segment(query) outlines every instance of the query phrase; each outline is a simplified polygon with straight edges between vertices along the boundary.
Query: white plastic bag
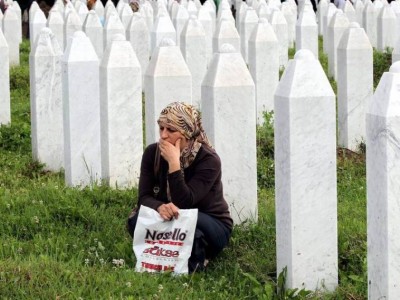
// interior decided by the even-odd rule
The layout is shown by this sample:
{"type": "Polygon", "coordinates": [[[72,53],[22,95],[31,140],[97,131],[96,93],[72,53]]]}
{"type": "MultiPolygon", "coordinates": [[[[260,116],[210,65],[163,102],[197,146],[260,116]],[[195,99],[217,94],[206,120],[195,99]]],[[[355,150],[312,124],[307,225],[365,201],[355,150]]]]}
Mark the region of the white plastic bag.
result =
{"type": "Polygon", "coordinates": [[[137,261],[135,270],[139,272],[147,271],[152,272],[172,271],[178,274],[188,274],[188,260],[191,254],[198,214],[198,209],[180,209],[178,219],[173,218],[171,221],[164,221],[157,211],[142,205],[140,208],[136,226],[134,231],[133,248],[137,261]]]}

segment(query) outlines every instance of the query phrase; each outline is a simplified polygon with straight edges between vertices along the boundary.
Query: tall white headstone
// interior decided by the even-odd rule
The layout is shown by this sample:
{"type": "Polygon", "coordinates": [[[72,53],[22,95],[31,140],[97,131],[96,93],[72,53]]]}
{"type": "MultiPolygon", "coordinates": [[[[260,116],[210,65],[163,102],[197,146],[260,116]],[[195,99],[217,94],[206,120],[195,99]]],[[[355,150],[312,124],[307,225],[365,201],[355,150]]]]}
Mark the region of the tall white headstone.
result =
{"type": "Polygon", "coordinates": [[[249,40],[249,70],[255,83],[256,93],[257,124],[263,124],[264,120],[263,116],[263,112],[274,110],[274,94],[279,81],[279,47],[278,40],[271,26],[266,19],[261,18],[258,24],[254,30],[249,40]]]}
{"type": "Polygon", "coordinates": [[[9,62],[9,50],[8,45],[1,29],[0,30],[0,126],[3,124],[9,124],[11,121],[10,98],[10,85],[9,62]]]}
{"type": "Polygon", "coordinates": [[[241,51],[242,55],[245,60],[246,63],[248,63],[248,44],[250,37],[251,34],[258,23],[258,17],[256,12],[252,7],[248,7],[245,13],[240,26],[240,39],[241,51]]]}
{"type": "Polygon", "coordinates": [[[101,137],[102,177],[110,186],[127,188],[137,185],[140,171],[140,165],[143,148],[142,103],[142,81],[141,68],[138,60],[130,43],[125,40],[125,36],[121,35],[115,35],[109,45],[106,49],[100,67],[100,97],[101,137]]]}
{"type": "Polygon", "coordinates": [[[365,31],[368,36],[372,46],[375,47],[377,46],[377,19],[376,12],[375,8],[373,4],[370,0],[366,0],[366,1],[363,13],[363,27],[365,31]]]}
{"type": "Polygon", "coordinates": [[[224,186],[224,196],[230,206],[230,210],[234,223],[238,224],[247,220],[252,221],[257,221],[257,189],[256,144],[256,116],[255,87],[251,75],[241,54],[237,52],[233,46],[226,44],[221,47],[220,52],[215,54],[202,84],[202,117],[204,127],[222,162],[222,179],[224,186]],[[240,143],[240,147],[233,151],[231,146],[236,143],[240,143]]]}
{"type": "Polygon", "coordinates": [[[326,15],[328,10],[329,2],[328,0],[321,0],[318,4],[317,14],[318,26],[318,31],[319,35],[323,35],[323,34],[325,30],[325,26],[324,19],[326,15]]]}
{"type": "Polygon", "coordinates": [[[144,74],[146,70],[149,63],[150,51],[150,45],[149,32],[146,21],[144,17],[141,13],[137,12],[132,15],[131,21],[126,32],[127,39],[131,42],[132,47],[135,52],[141,66],[142,74],[144,80],[144,74]]]}
{"type": "Polygon", "coordinates": [[[96,182],[100,179],[101,173],[100,119],[99,70],[99,61],[96,53],[88,37],[83,32],[79,31],[74,33],[62,59],[63,113],[64,137],[64,148],[65,176],[66,184],[70,186],[87,186],[96,182]]]}
{"type": "Polygon", "coordinates": [[[206,46],[206,51],[207,65],[208,65],[212,58],[213,50],[212,37],[213,39],[213,28],[212,19],[207,8],[203,6],[200,7],[198,14],[198,19],[202,24],[203,28],[205,32],[206,46]]]}
{"type": "Polygon", "coordinates": [[[383,51],[387,48],[394,48],[395,42],[399,37],[398,32],[400,31],[396,30],[397,23],[396,16],[391,6],[387,5],[382,8],[378,16],[377,23],[377,48],[379,51],[383,51]]]}
{"type": "Polygon", "coordinates": [[[49,16],[47,20],[46,26],[50,29],[57,39],[58,43],[62,50],[64,50],[64,20],[60,12],[55,8],[56,9],[52,9],[49,13],[49,16]]]}
{"type": "Polygon", "coordinates": [[[216,29],[213,38],[213,53],[219,52],[220,48],[223,44],[228,43],[233,46],[236,50],[236,51],[240,52],[240,37],[238,32],[235,27],[232,23],[228,21],[223,19],[220,23],[218,27],[216,29]]]}
{"type": "Polygon", "coordinates": [[[201,22],[192,14],[182,31],[181,38],[180,48],[192,76],[192,103],[199,108],[201,100],[201,84],[204,78],[207,68],[206,41],[204,29],[201,22]]]}
{"type": "Polygon", "coordinates": [[[128,4],[125,3],[122,8],[120,12],[120,18],[124,26],[125,30],[127,30],[133,14],[133,12],[131,8],[128,4]]]}
{"type": "Polygon", "coordinates": [[[83,30],[92,43],[93,46],[99,59],[101,59],[103,54],[104,48],[103,32],[103,28],[99,19],[96,12],[93,10],[89,11],[89,12],[83,25],[83,30]]]}
{"type": "Polygon", "coordinates": [[[175,18],[172,19],[174,27],[175,27],[176,35],[176,39],[178,47],[180,45],[180,41],[181,33],[183,29],[189,18],[189,14],[187,10],[183,5],[179,5],[177,10],[175,18]]]}
{"type": "Polygon", "coordinates": [[[34,19],[30,21],[30,28],[31,26],[30,33],[30,40],[31,44],[35,44],[37,36],[38,36],[41,31],[42,28],[46,27],[47,20],[44,13],[41,9],[38,9],[34,15],[33,18],[34,19]]]}
{"type": "Polygon", "coordinates": [[[356,1],[354,5],[355,12],[356,18],[355,22],[356,21],[360,26],[363,26],[364,22],[363,15],[364,8],[364,4],[363,1],[356,1]]]}
{"type": "Polygon", "coordinates": [[[15,11],[11,9],[7,9],[4,14],[3,21],[3,33],[8,45],[9,53],[9,66],[20,65],[19,48],[19,44],[20,44],[18,36],[18,26],[22,26],[18,22],[18,18],[16,15],[15,11]]]}
{"type": "Polygon", "coordinates": [[[286,66],[286,65],[288,61],[288,34],[287,23],[285,18],[279,9],[275,9],[272,13],[270,22],[273,28],[278,39],[279,45],[280,62],[280,66],[286,66]]]}
{"type": "Polygon", "coordinates": [[[327,44],[328,66],[328,75],[333,77],[337,80],[337,48],[341,38],[344,32],[346,31],[350,24],[348,19],[345,14],[341,10],[337,10],[333,17],[332,17],[327,29],[327,40],[328,38],[327,44]]]}
{"type": "Polygon", "coordinates": [[[171,20],[169,16],[168,15],[163,13],[159,16],[155,20],[153,28],[150,31],[150,55],[152,55],[152,53],[156,47],[160,45],[161,41],[165,38],[167,38],[173,40],[175,44],[176,42],[176,32],[171,20]]]}
{"type": "Polygon", "coordinates": [[[397,62],[391,66],[389,72],[384,73],[372,99],[368,104],[367,115],[367,138],[366,142],[367,152],[367,220],[368,298],[373,299],[400,299],[400,287],[398,283],[400,276],[400,270],[397,263],[400,259],[399,243],[400,233],[397,229],[400,225],[400,209],[398,202],[400,191],[400,168],[398,163],[400,156],[399,142],[400,138],[400,93],[399,89],[400,81],[400,63],[397,62]]]}
{"type": "Polygon", "coordinates": [[[17,33],[18,39],[21,44],[22,40],[22,25],[21,27],[22,21],[22,16],[21,9],[18,3],[18,1],[11,1],[11,6],[8,8],[14,10],[16,14],[18,19],[18,23],[21,25],[17,27],[17,33]]]}
{"type": "Polygon", "coordinates": [[[157,119],[162,109],[170,103],[175,101],[179,101],[192,104],[192,76],[179,48],[172,39],[164,39],[154,51],[145,74],[145,94],[146,98],[145,105],[146,145],[156,142],[158,139],[158,130],[157,119]]]}
{"type": "Polygon", "coordinates": [[[333,292],[338,284],[337,215],[336,160],[336,128],[335,95],[319,62],[309,50],[304,49],[297,52],[294,59],[290,61],[282,77],[275,94],[274,116],[275,120],[275,185],[277,256],[277,274],[287,267],[286,287],[313,290],[323,288],[333,292]]]}
{"type": "MultiPolygon", "coordinates": [[[[282,3],[281,10],[285,18],[287,23],[288,33],[288,45],[289,49],[294,47],[294,43],[296,39],[296,29],[297,15],[293,10],[292,5],[287,1],[286,1],[282,3]]],[[[315,20],[315,15],[314,18],[315,20]]]]}
{"type": "Polygon", "coordinates": [[[360,142],[364,141],[365,137],[365,115],[367,103],[372,95],[373,87],[373,56],[372,47],[364,29],[359,27],[358,23],[351,23],[350,26],[343,35],[338,47],[337,54],[338,63],[337,76],[338,74],[337,86],[338,92],[337,96],[338,108],[338,144],[343,147],[355,151],[359,149],[360,142]]]}
{"type": "Polygon", "coordinates": [[[67,13],[64,25],[64,43],[65,49],[68,45],[68,41],[73,35],[76,31],[81,31],[82,29],[82,23],[79,17],[75,11],[71,10],[67,13]]]}
{"type": "Polygon", "coordinates": [[[30,71],[30,105],[31,109],[32,153],[34,159],[45,164],[45,169],[58,172],[63,167],[64,155],[63,122],[61,72],[61,59],[62,51],[55,39],[52,40],[52,33],[49,28],[45,27],[37,35],[36,42],[33,46],[29,57],[30,71]]]}
{"type": "Polygon", "coordinates": [[[324,28],[323,35],[323,49],[324,53],[328,53],[328,45],[329,41],[327,37],[327,32],[330,21],[332,17],[333,17],[337,10],[336,6],[332,3],[330,3],[326,14],[323,19],[323,30],[324,28]]]}
{"type": "Polygon", "coordinates": [[[111,41],[113,36],[117,34],[121,34],[121,35],[125,36],[125,29],[120,19],[116,13],[111,13],[108,17],[105,22],[103,39],[104,47],[105,48],[108,46],[111,41]]]}
{"type": "Polygon", "coordinates": [[[296,50],[304,49],[308,49],[313,53],[314,57],[318,57],[318,29],[314,14],[311,14],[307,12],[302,13],[297,21],[296,28],[296,50]]]}

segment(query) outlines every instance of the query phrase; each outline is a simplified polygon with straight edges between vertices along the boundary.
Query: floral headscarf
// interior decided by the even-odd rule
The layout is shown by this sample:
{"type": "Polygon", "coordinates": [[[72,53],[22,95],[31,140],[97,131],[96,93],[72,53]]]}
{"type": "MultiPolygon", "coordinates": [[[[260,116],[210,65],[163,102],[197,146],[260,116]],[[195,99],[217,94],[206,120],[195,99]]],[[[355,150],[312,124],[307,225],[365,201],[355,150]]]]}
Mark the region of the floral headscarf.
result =
{"type": "Polygon", "coordinates": [[[158,125],[166,125],[181,133],[186,138],[189,140],[188,146],[181,152],[181,156],[180,158],[182,167],[187,168],[194,160],[202,144],[204,144],[211,148],[212,147],[202,126],[200,113],[196,108],[191,105],[181,102],[173,102],[163,109],[158,120],[158,125]]]}

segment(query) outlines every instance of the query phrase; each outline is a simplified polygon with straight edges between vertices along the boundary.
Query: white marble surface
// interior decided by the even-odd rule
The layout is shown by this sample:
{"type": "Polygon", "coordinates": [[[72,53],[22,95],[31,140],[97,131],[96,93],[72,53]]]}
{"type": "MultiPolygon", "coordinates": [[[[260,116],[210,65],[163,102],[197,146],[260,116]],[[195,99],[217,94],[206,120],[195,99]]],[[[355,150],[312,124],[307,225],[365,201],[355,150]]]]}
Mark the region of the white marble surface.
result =
{"type": "Polygon", "coordinates": [[[3,34],[7,42],[9,50],[9,62],[10,66],[16,66],[20,64],[19,49],[19,44],[20,44],[18,36],[18,31],[19,21],[14,10],[9,10],[7,9],[4,14],[3,19],[3,34]]]}
{"type": "Polygon", "coordinates": [[[326,15],[328,10],[329,2],[328,0],[322,0],[318,3],[317,10],[317,11],[318,34],[322,36],[325,30],[325,26],[324,19],[326,15]]]}
{"type": "Polygon", "coordinates": [[[159,46],[154,51],[145,74],[145,105],[146,143],[147,145],[158,141],[159,137],[159,130],[157,120],[162,109],[172,102],[177,101],[185,102],[191,104],[192,102],[192,76],[179,48],[171,39],[164,39],[159,46]]]}
{"type": "Polygon", "coordinates": [[[332,18],[328,26],[327,33],[327,39],[328,37],[327,45],[328,67],[328,74],[333,77],[337,81],[337,48],[343,34],[350,25],[349,21],[346,15],[339,8],[336,12],[332,18]]]}
{"type": "Polygon", "coordinates": [[[102,2],[103,1],[96,1],[94,8],[95,11],[99,18],[104,18],[105,10],[104,6],[102,2]]]}
{"type": "Polygon", "coordinates": [[[100,61],[101,59],[104,51],[103,28],[97,14],[94,10],[91,10],[88,14],[86,19],[84,23],[83,24],[83,30],[92,43],[93,46],[100,61]]]}
{"type": "Polygon", "coordinates": [[[343,35],[337,50],[338,59],[337,72],[338,76],[337,83],[338,127],[338,145],[354,151],[358,150],[359,145],[361,141],[365,140],[365,111],[367,102],[372,95],[373,87],[373,58],[372,47],[366,34],[363,28],[359,27],[358,23],[351,23],[349,28],[343,35]]]}
{"type": "Polygon", "coordinates": [[[353,5],[350,1],[345,1],[344,7],[343,10],[344,13],[348,19],[350,23],[353,22],[357,22],[356,14],[355,9],[353,5]]]}
{"type": "Polygon", "coordinates": [[[100,180],[101,172],[100,122],[99,67],[99,62],[94,49],[89,39],[82,31],[75,32],[62,58],[63,107],[64,143],[65,180],[67,185],[72,186],[88,186],[100,180]]]}
{"type": "Polygon", "coordinates": [[[203,6],[202,5],[198,12],[198,19],[202,24],[205,33],[206,45],[206,53],[207,65],[208,65],[212,58],[213,50],[213,43],[212,39],[213,37],[213,26],[212,19],[209,12],[207,8],[203,6]]]}
{"type": "Polygon", "coordinates": [[[278,40],[271,26],[267,20],[262,18],[260,19],[249,40],[249,59],[248,66],[254,82],[256,90],[256,107],[257,111],[256,115],[258,124],[263,124],[264,121],[263,112],[274,110],[274,94],[279,81],[279,49],[278,40]]]}
{"type": "Polygon", "coordinates": [[[288,34],[287,23],[285,18],[279,9],[275,9],[272,13],[270,22],[273,28],[278,39],[279,45],[279,55],[280,66],[286,67],[288,60],[288,34]]]}
{"type": "MultiPolygon", "coordinates": [[[[10,7],[8,8],[13,9],[17,16],[19,24],[22,24],[22,16],[21,9],[17,1],[12,1],[10,7]]],[[[19,43],[23,42],[22,41],[22,26],[18,26],[17,29],[17,34],[19,43]]]]}
{"type": "Polygon", "coordinates": [[[1,10],[0,11],[0,30],[4,31],[3,30],[3,20],[4,16],[1,10]]]}
{"type": "Polygon", "coordinates": [[[0,126],[3,124],[8,124],[11,122],[10,99],[10,84],[9,63],[9,50],[7,42],[5,38],[1,29],[0,30],[0,126]]]}
{"type": "Polygon", "coordinates": [[[213,53],[215,53],[219,51],[221,46],[226,43],[230,44],[235,48],[237,52],[240,52],[240,37],[238,32],[234,25],[230,22],[223,19],[219,24],[219,25],[216,29],[213,36],[213,53]]]}
{"type": "Polygon", "coordinates": [[[337,8],[336,7],[333,3],[329,3],[329,4],[326,15],[323,18],[323,41],[323,49],[324,53],[326,53],[328,52],[327,47],[328,40],[327,35],[328,26],[332,17],[333,17],[336,12],[337,8]]]}
{"type": "Polygon", "coordinates": [[[367,0],[365,4],[364,10],[363,13],[363,27],[365,31],[368,36],[372,46],[375,47],[377,46],[377,17],[375,8],[373,4],[370,0],[367,0]]]}
{"type": "Polygon", "coordinates": [[[361,26],[363,26],[364,23],[363,18],[364,5],[363,1],[356,1],[356,3],[354,5],[355,12],[356,16],[356,20],[355,21],[361,26]]]}
{"type": "Polygon", "coordinates": [[[67,13],[64,25],[64,47],[67,48],[68,46],[69,39],[72,38],[73,34],[77,31],[81,31],[82,29],[82,23],[79,17],[75,11],[73,10],[72,10],[68,13],[67,13]]]}
{"type": "Polygon", "coordinates": [[[154,50],[161,42],[164,38],[167,38],[173,40],[175,44],[176,42],[176,32],[171,20],[169,16],[163,13],[158,17],[155,19],[153,28],[150,31],[150,56],[154,55],[152,54],[154,50]]]}
{"type": "Polygon", "coordinates": [[[398,61],[400,61],[400,38],[396,41],[392,54],[392,64],[398,61]]]}
{"type": "Polygon", "coordinates": [[[182,31],[185,25],[189,19],[189,14],[187,10],[183,5],[179,5],[177,10],[176,15],[172,20],[173,24],[175,28],[176,34],[176,40],[178,47],[180,44],[180,39],[182,31]]]}
{"type": "Polygon", "coordinates": [[[294,11],[292,5],[288,2],[286,1],[282,3],[281,10],[286,20],[288,29],[288,46],[289,48],[293,48],[295,44],[294,43],[296,39],[296,29],[297,15],[294,11]]]}
{"type": "MultiPolygon", "coordinates": [[[[45,164],[45,169],[57,172],[63,167],[64,153],[62,97],[61,72],[61,59],[62,51],[55,39],[50,29],[45,27],[37,35],[36,42],[32,47],[29,59],[30,75],[30,92],[31,126],[32,148],[33,159],[45,164]]],[[[36,12],[35,16],[39,15],[36,12]]]]}
{"type": "Polygon", "coordinates": [[[55,36],[62,50],[64,50],[65,47],[64,42],[64,20],[61,14],[57,9],[58,8],[54,8],[49,12],[49,16],[47,20],[46,25],[52,32],[55,36]]]}
{"type": "Polygon", "coordinates": [[[143,13],[146,20],[147,27],[149,28],[149,32],[152,27],[153,27],[154,19],[154,12],[152,6],[147,1],[142,4],[141,13],[143,13]]]}
{"type": "Polygon", "coordinates": [[[399,166],[400,154],[399,142],[400,138],[400,92],[398,88],[400,84],[400,62],[391,65],[389,72],[384,73],[372,99],[368,104],[367,113],[367,138],[366,142],[367,152],[366,162],[367,168],[367,238],[368,288],[368,299],[400,299],[400,287],[399,283],[400,273],[399,263],[400,259],[400,233],[398,229],[400,225],[400,207],[399,203],[400,187],[400,170],[399,166]]]}
{"type": "Polygon", "coordinates": [[[247,64],[249,60],[248,53],[248,45],[251,34],[258,23],[258,17],[256,12],[253,7],[248,7],[245,13],[241,22],[240,29],[240,38],[241,52],[244,59],[247,64]]]}
{"type": "Polygon", "coordinates": [[[396,16],[391,6],[384,6],[381,10],[378,16],[377,21],[377,50],[381,51],[385,51],[387,47],[394,48],[397,39],[399,39],[398,32],[396,29],[397,23],[396,16]]]}
{"type": "Polygon", "coordinates": [[[133,49],[129,41],[126,41],[124,36],[120,35],[116,35],[106,49],[100,67],[100,100],[101,134],[102,177],[111,187],[127,188],[137,185],[140,171],[140,164],[143,151],[142,100],[142,82],[141,67],[133,49]]]}
{"type": "MultiPolygon", "coordinates": [[[[141,66],[143,81],[144,79],[144,74],[146,70],[149,63],[150,51],[150,36],[145,17],[141,13],[137,12],[132,15],[131,21],[126,32],[127,38],[130,42],[135,52],[141,66]]],[[[144,88],[144,85],[141,86],[144,88]]]]}
{"type": "Polygon", "coordinates": [[[318,27],[314,15],[307,12],[303,12],[297,21],[296,28],[296,51],[303,49],[307,49],[311,51],[315,57],[318,57],[318,27]]]}
{"type": "Polygon", "coordinates": [[[42,28],[46,27],[47,20],[44,13],[41,9],[38,9],[34,15],[32,20],[30,20],[30,40],[31,44],[35,44],[36,42],[37,37],[41,31],[42,28]]]}
{"type": "Polygon", "coordinates": [[[124,26],[121,21],[117,13],[110,13],[108,17],[105,22],[103,31],[104,33],[103,37],[104,49],[108,46],[112,39],[114,35],[119,34],[126,36],[126,34],[124,26]]]}
{"type": "Polygon", "coordinates": [[[201,97],[201,84],[204,78],[207,68],[206,38],[204,29],[201,22],[193,14],[189,19],[182,31],[181,38],[180,49],[192,76],[192,102],[195,106],[200,107],[201,97]]]}
{"type": "Polygon", "coordinates": [[[275,120],[275,188],[277,255],[277,275],[287,266],[286,287],[313,290],[322,288],[333,292],[338,284],[337,216],[336,155],[336,128],[335,95],[319,62],[308,49],[297,51],[294,60],[290,61],[282,77],[275,94],[274,116],[275,120]]]}
{"type": "Polygon", "coordinates": [[[256,155],[256,116],[255,87],[250,73],[241,55],[230,44],[224,44],[219,53],[215,53],[202,85],[202,117],[205,130],[221,159],[222,165],[222,180],[224,187],[224,196],[229,205],[231,214],[235,224],[239,224],[245,221],[257,221],[257,178],[256,155]]]}
{"type": "Polygon", "coordinates": [[[133,17],[133,12],[131,8],[128,4],[125,4],[122,8],[120,14],[120,18],[124,26],[125,30],[127,30],[129,25],[131,21],[132,15],[133,17]]]}
{"type": "MultiPolygon", "coordinates": [[[[32,20],[34,20],[34,16],[37,11],[40,10],[38,3],[35,1],[34,0],[31,4],[29,11],[29,25],[31,25],[32,20]]],[[[29,26],[29,36],[32,36],[32,27],[33,26],[29,26]]]]}

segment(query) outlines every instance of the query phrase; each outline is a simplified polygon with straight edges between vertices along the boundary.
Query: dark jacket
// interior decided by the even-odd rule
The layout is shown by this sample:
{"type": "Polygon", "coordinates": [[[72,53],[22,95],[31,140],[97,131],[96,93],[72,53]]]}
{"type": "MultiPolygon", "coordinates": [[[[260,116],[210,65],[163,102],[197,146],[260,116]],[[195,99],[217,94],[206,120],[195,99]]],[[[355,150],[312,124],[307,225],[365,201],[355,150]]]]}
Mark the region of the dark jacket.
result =
{"type": "Polygon", "coordinates": [[[167,179],[169,184],[171,199],[176,206],[181,209],[196,208],[200,211],[218,219],[232,229],[233,222],[230,216],[228,205],[223,196],[223,189],[221,179],[221,162],[219,157],[214,150],[205,145],[202,146],[197,154],[195,159],[189,167],[184,170],[184,174],[179,170],[168,175],[168,162],[161,157],[160,162],[159,181],[160,191],[156,200],[153,190],[155,184],[154,169],[154,163],[157,144],[151,144],[146,149],[143,154],[139,184],[139,205],[144,205],[152,208],[156,210],[161,204],[168,203],[167,190],[167,179]]]}

